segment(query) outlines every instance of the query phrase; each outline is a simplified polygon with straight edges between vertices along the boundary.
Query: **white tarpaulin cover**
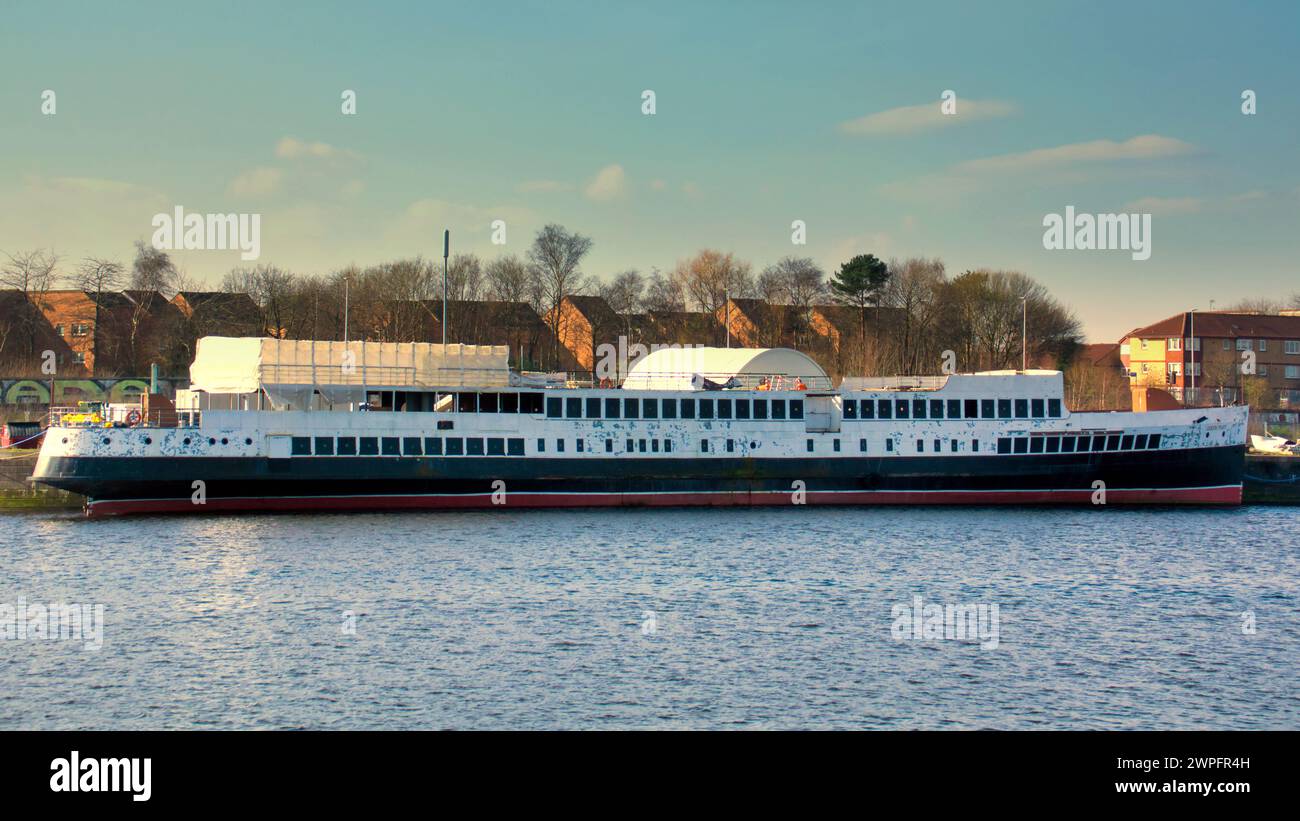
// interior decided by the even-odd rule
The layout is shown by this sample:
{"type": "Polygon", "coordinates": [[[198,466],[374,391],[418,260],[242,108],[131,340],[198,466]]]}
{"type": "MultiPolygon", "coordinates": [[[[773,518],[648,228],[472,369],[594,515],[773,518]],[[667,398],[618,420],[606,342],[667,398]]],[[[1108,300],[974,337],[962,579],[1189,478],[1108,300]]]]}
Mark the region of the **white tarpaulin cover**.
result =
{"type": "Polygon", "coordinates": [[[802,379],[808,386],[829,387],[829,380],[823,369],[805,354],[792,349],[719,348],[715,347],[661,348],[640,359],[631,369],[623,384],[625,389],[698,390],[701,377],[720,384],[734,378],[745,387],[755,387],[761,379],[776,376],[792,379],[802,379]]]}
{"type": "Polygon", "coordinates": [[[507,347],[424,343],[399,343],[286,340],[261,337],[235,338],[209,336],[199,339],[196,356],[190,370],[191,388],[212,393],[253,393],[266,386],[316,386],[324,395],[330,387],[364,386],[374,388],[462,386],[487,387],[507,386],[509,376],[507,347]]]}

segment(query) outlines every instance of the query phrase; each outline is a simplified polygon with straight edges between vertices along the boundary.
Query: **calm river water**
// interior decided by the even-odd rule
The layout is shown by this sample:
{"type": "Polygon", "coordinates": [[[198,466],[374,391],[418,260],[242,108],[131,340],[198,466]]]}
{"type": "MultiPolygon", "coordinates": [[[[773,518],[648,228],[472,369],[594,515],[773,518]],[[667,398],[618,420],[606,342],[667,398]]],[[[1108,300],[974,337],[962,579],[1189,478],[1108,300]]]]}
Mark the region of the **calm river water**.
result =
{"type": "Polygon", "coordinates": [[[26,514],[0,517],[0,671],[0,729],[34,728],[1300,728],[1300,509],[1248,507],[1219,510],[1032,509],[831,509],[558,511],[87,520],[68,515],[26,514]],[[20,614],[63,602],[103,607],[103,634],[60,639],[16,636],[20,614]],[[966,636],[934,617],[927,604],[967,608],[966,636]]]}

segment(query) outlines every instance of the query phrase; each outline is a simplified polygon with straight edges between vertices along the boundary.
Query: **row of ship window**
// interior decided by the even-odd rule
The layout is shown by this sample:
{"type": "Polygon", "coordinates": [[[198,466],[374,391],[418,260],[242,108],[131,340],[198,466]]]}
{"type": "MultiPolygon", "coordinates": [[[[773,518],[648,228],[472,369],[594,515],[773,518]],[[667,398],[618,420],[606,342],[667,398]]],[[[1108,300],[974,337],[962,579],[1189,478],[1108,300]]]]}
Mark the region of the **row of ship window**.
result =
{"type": "MultiPolygon", "coordinates": [[[[291,455],[299,456],[525,456],[525,439],[514,437],[292,437],[291,455]]],[[[1159,449],[1162,434],[1141,434],[1055,435],[1031,437],[999,437],[996,449],[997,454],[1049,454],[1159,449]]],[[[671,439],[628,439],[623,453],[672,453],[674,448],[671,439]]],[[[700,453],[720,452],[706,438],[699,443],[700,453]]],[[[724,453],[736,452],[736,440],[728,438],[720,444],[724,453]]],[[[587,452],[587,441],[578,438],[574,442],[575,453],[587,452]]],[[[566,439],[554,439],[554,452],[566,452],[566,439]]],[[[930,451],[936,453],[944,453],[943,440],[936,438],[930,451]]],[[[604,438],[604,452],[615,452],[615,439],[604,438]]],[[[540,438],[536,440],[537,453],[546,453],[547,440],[540,438]]],[[[894,438],[885,439],[885,452],[896,453],[894,438]]],[[[816,438],[807,438],[806,452],[816,453],[816,438]]],[[[926,439],[916,439],[916,453],[926,452],[926,439]]],[[[959,452],[959,440],[950,438],[948,450],[953,453],[959,452]]],[[[842,441],[837,438],[832,441],[832,451],[842,452],[842,441]]],[[[860,438],[859,452],[868,453],[868,439],[860,438]]],[[[971,439],[971,453],[980,452],[979,440],[971,439]]],[[[751,451],[758,447],[758,442],[749,442],[751,451]]]]}
{"type": "Polygon", "coordinates": [[[801,420],[805,417],[803,399],[672,398],[599,397],[548,397],[546,401],[546,418],[589,419],[635,419],[768,420],[801,420]]]}
{"type": "Polygon", "coordinates": [[[1001,419],[1060,418],[1063,412],[1060,398],[1040,399],[914,399],[843,399],[843,418],[847,420],[894,419],[1001,419]]]}

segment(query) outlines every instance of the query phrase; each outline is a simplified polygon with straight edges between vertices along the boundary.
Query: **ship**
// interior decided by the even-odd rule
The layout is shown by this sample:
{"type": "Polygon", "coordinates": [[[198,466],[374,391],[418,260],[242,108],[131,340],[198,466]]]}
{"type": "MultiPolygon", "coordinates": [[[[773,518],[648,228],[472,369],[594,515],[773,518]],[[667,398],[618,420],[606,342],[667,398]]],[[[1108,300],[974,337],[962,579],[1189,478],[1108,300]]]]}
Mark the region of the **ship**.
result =
{"type": "Polygon", "coordinates": [[[148,394],[138,406],[110,406],[92,422],[83,414],[52,415],[32,480],[84,496],[87,515],[511,508],[809,505],[1238,505],[1241,501],[1248,407],[1236,406],[1141,412],[1072,412],[1066,405],[1061,371],[1004,370],[916,377],[847,377],[836,386],[814,359],[792,349],[673,347],[655,350],[612,376],[580,380],[566,374],[530,374],[511,368],[505,346],[205,337],[198,344],[188,387],[169,399],[148,394]]]}

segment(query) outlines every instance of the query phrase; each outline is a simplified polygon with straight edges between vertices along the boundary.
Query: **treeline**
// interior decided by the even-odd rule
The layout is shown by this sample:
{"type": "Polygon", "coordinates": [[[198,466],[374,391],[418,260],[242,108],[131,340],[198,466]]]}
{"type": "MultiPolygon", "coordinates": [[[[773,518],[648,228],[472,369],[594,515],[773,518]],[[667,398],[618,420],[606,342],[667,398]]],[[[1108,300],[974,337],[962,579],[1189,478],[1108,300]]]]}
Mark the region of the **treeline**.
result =
{"type": "MultiPolygon", "coordinates": [[[[531,357],[536,368],[552,368],[564,362],[559,340],[565,338],[564,298],[571,295],[601,296],[619,318],[618,328],[601,328],[601,333],[629,333],[647,342],[724,344],[732,306],[744,305],[755,345],[792,345],[815,355],[833,374],[932,374],[940,371],[950,350],[960,371],[1020,366],[1022,321],[1026,321],[1030,364],[1066,365],[1080,341],[1080,326],[1073,314],[1030,277],[1015,271],[971,270],[950,277],[941,260],[920,258],[882,260],[870,255],[856,256],[827,273],[810,258],[789,256],[760,269],[733,254],[705,249],[665,270],[626,270],[601,279],[582,269],[593,240],[557,224],[541,229],[523,255],[507,254],[486,261],[473,254],[454,255],[447,263],[448,341],[489,342],[502,314],[465,307],[484,302],[525,304],[553,330],[550,341],[531,357]]],[[[317,274],[296,273],[271,263],[231,270],[221,282],[222,292],[248,295],[256,305],[263,333],[291,338],[439,341],[444,260],[417,257],[317,274]]],[[[91,258],[66,267],[47,251],[10,256],[0,271],[0,286],[36,299],[57,286],[98,293],[125,289],[170,295],[195,287],[164,252],[139,242],[131,265],[91,258]]],[[[158,344],[168,361],[189,353],[187,344],[158,344]]]]}

